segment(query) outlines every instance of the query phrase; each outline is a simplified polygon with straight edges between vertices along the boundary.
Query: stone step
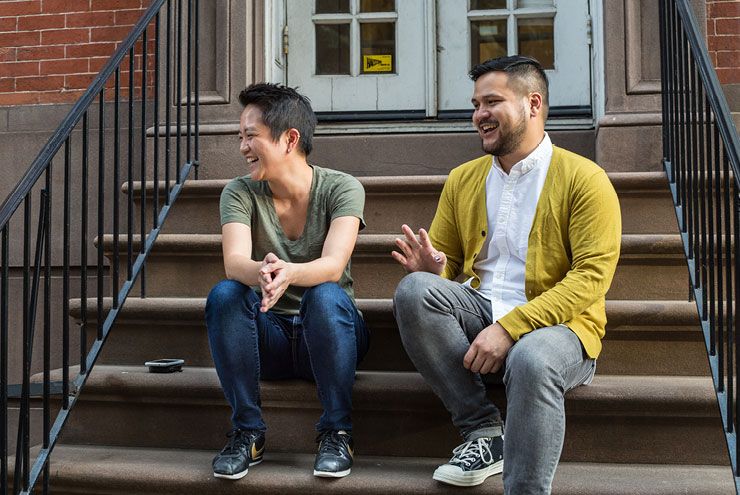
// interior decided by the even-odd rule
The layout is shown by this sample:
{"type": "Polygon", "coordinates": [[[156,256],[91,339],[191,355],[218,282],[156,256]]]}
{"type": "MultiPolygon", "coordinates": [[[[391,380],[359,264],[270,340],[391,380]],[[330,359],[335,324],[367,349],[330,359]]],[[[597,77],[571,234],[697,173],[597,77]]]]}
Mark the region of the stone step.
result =
{"type": "MultiPolygon", "coordinates": [[[[309,158],[310,163],[346,172],[356,176],[369,176],[446,174],[456,166],[483,155],[480,138],[468,122],[463,127],[457,126],[450,132],[429,132],[429,127],[422,124],[414,130],[415,123],[410,123],[405,132],[389,132],[387,127],[375,132],[364,130],[347,133],[347,124],[319,125],[313,140],[314,148],[309,158]]],[[[200,175],[202,179],[226,179],[246,174],[245,160],[239,152],[237,139],[238,122],[215,124],[209,134],[201,134],[200,153],[200,175]]],[[[547,130],[553,143],[594,161],[596,133],[595,129],[579,130],[554,130],[547,130]]],[[[626,160],[624,151],[618,161],[602,164],[616,171],[641,169],[660,170],[659,154],[654,160],[645,160],[645,153],[637,153],[638,160],[629,159],[635,154],[629,154],[626,160]]],[[[148,146],[149,155],[153,155],[153,146],[148,146]]]]}
{"type": "MultiPolygon", "coordinates": [[[[167,495],[197,494],[292,494],[301,495],[317,493],[383,495],[391,493],[416,494],[446,494],[457,490],[432,480],[432,472],[446,458],[397,458],[367,456],[358,448],[358,454],[350,476],[336,481],[312,477],[313,454],[281,454],[267,451],[262,463],[251,468],[245,478],[234,482],[213,478],[210,465],[214,452],[199,450],[156,449],[59,445],[55,449],[52,457],[51,482],[53,493],[63,495],[84,493],[93,494],[122,495],[152,493],[167,495]]],[[[583,463],[560,463],[553,484],[553,495],[734,495],[734,481],[729,467],[700,465],[677,466],[660,464],[650,465],[583,463]]],[[[494,476],[478,487],[466,488],[465,493],[499,495],[503,493],[502,476],[494,476]]]]}
{"type": "MultiPolygon", "coordinates": [[[[598,376],[591,385],[576,388],[566,395],[567,433],[561,460],[577,462],[661,463],[725,465],[727,454],[710,377],[598,376]]],[[[215,450],[221,448],[229,424],[230,410],[227,406],[214,369],[187,367],[178,374],[151,374],[142,366],[114,366],[98,365],[93,371],[64,430],[64,443],[109,446],[188,448],[215,450]]],[[[353,393],[354,434],[358,451],[366,455],[445,457],[460,438],[450,423],[449,415],[418,373],[359,371],[353,393]]],[[[315,451],[313,428],[321,412],[314,384],[306,381],[262,382],[261,391],[263,413],[269,429],[267,435],[270,452],[310,453],[315,451]]],[[[502,386],[493,386],[489,394],[498,405],[505,403],[502,386]]],[[[53,379],[61,379],[61,372],[55,371],[53,379]]]]}
{"type": "MultiPolygon", "coordinates": [[[[446,175],[402,176],[358,177],[366,191],[365,219],[367,227],[364,233],[372,234],[393,233],[400,231],[400,227],[404,222],[416,229],[421,227],[428,228],[434,215],[446,175]]],[[[619,196],[622,214],[623,232],[627,234],[642,233],[677,233],[676,220],[667,180],[664,172],[624,172],[608,174],[619,196]]],[[[211,234],[220,233],[219,204],[220,193],[228,180],[202,180],[188,180],[163,229],[163,233],[188,233],[211,234]]],[[[154,181],[144,183],[146,200],[150,209],[154,199],[154,181]]],[[[134,199],[137,210],[134,218],[138,218],[141,201],[141,185],[137,182],[134,187],[134,199]]],[[[160,203],[165,191],[165,182],[158,182],[160,203]]],[[[129,186],[125,183],[122,188],[127,191],[129,186]]]]}
{"type": "MultiPolygon", "coordinates": [[[[708,376],[706,349],[698,322],[695,303],[679,301],[630,301],[608,300],[606,304],[608,323],[603,351],[598,362],[599,373],[629,375],[669,375],[708,376]]],[[[139,365],[150,359],[171,357],[184,358],[188,366],[213,366],[204,321],[205,298],[141,298],[133,297],[128,300],[106,343],[99,362],[103,364],[139,365]]],[[[357,303],[372,333],[371,348],[359,368],[364,370],[385,371],[415,371],[414,367],[403,349],[393,315],[391,300],[358,299],[357,303]]],[[[94,338],[98,305],[95,299],[89,299],[87,307],[88,336],[94,338]]],[[[72,300],[71,315],[81,323],[81,300],[72,300]]],[[[110,308],[111,299],[104,299],[105,312],[110,308]]]]}
{"type": "MultiPolygon", "coordinates": [[[[688,297],[688,273],[679,234],[624,234],[622,238],[622,246],[619,265],[607,297],[614,299],[676,300],[688,297]]],[[[146,295],[153,297],[205,297],[212,286],[224,277],[220,234],[160,234],[146,263],[146,295]]],[[[352,259],[352,270],[356,298],[392,298],[396,286],[406,272],[391,258],[390,252],[395,249],[394,239],[398,236],[386,234],[359,235],[352,259]]],[[[113,250],[113,236],[109,234],[103,237],[104,249],[110,260],[113,250]]],[[[121,259],[121,266],[125,267],[126,240],[121,237],[119,246],[121,259]]],[[[134,251],[138,250],[140,236],[134,236],[134,251]]]]}

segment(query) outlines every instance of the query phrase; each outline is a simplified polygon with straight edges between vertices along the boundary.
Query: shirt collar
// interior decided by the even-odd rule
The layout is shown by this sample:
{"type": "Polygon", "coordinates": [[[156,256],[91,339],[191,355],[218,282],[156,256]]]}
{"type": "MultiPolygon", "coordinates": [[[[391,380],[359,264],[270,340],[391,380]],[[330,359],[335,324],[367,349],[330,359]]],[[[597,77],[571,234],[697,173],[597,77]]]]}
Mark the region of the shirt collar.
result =
{"type": "MultiPolygon", "coordinates": [[[[538,146],[526,157],[517,163],[511,168],[510,173],[514,173],[517,175],[523,175],[544,163],[548,153],[547,152],[552,149],[552,144],[548,134],[545,131],[544,137],[538,146]]],[[[503,170],[496,156],[493,156],[493,168],[497,170],[502,174],[507,175],[503,170]]]]}

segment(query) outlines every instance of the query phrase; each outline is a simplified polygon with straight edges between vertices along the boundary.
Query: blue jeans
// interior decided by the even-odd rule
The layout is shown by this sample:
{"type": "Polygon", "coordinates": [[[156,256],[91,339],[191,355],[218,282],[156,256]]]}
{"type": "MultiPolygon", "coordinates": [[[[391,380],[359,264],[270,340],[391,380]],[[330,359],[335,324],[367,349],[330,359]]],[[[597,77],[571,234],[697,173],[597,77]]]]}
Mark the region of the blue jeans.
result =
{"type": "Polygon", "coordinates": [[[301,379],[315,381],[323,413],[317,425],[318,430],[351,430],[351,399],[356,367],[366,353],[369,345],[369,334],[362,318],[350,297],[335,283],[324,283],[306,290],[302,299],[299,314],[294,316],[271,312],[259,312],[261,297],[253,289],[237,281],[223,280],[213,287],[206,302],[206,321],[212,357],[226,398],[232,409],[232,425],[239,429],[266,431],[266,426],[261,416],[260,380],[301,379]]]}
{"type": "Polygon", "coordinates": [[[568,390],[590,381],[595,371],[595,361],[586,355],[577,336],[567,326],[559,325],[537,329],[522,336],[509,350],[503,372],[484,377],[503,378],[507,399],[507,420],[504,428],[499,409],[488,399],[483,377],[464,368],[463,358],[471,343],[482,330],[492,323],[491,303],[476,290],[429,273],[418,272],[407,275],[400,283],[394,296],[394,311],[404,346],[416,367],[452,415],[453,422],[466,440],[505,433],[503,482],[506,495],[541,495],[550,493],[551,485],[563,445],[565,430],[565,412],[564,395],[568,390]]]}

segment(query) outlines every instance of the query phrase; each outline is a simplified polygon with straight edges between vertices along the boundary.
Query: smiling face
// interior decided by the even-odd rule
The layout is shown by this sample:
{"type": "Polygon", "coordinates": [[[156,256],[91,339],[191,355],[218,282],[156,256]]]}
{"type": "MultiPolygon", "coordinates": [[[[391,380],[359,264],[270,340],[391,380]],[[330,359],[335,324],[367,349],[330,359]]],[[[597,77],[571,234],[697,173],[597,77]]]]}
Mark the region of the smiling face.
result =
{"type": "Polygon", "coordinates": [[[249,104],[241,114],[239,135],[240,143],[240,151],[245,158],[248,169],[247,174],[254,180],[267,180],[276,174],[276,166],[286,157],[285,148],[282,144],[285,133],[277,141],[273,140],[270,130],[262,121],[262,111],[255,105],[249,104]]]}
{"type": "Polygon", "coordinates": [[[517,151],[525,140],[529,129],[528,97],[517,93],[508,83],[509,76],[505,72],[493,71],[480,76],[475,82],[474,94],[471,100],[475,109],[472,119],[482,141],[482,147],[485,152],[499,157],[508,155],[517,151]]]}

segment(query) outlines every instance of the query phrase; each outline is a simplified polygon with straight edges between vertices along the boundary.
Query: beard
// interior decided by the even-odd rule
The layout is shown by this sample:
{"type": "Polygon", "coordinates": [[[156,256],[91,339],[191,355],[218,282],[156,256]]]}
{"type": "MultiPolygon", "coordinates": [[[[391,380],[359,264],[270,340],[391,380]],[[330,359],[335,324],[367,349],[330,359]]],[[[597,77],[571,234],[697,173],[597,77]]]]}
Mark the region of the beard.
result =
{"type": "Polygon", "coordinates": [[[516,150],[524,140],[527,129],[527,117],[526,108],[522,107],[519,118],[510,125],[506,125],[499,123],[498,129],[500,137],[495,143],[487,144],[482,140],[482,148],[485,153],[497,156],[504,156],[510,154],[516,150]]]}

